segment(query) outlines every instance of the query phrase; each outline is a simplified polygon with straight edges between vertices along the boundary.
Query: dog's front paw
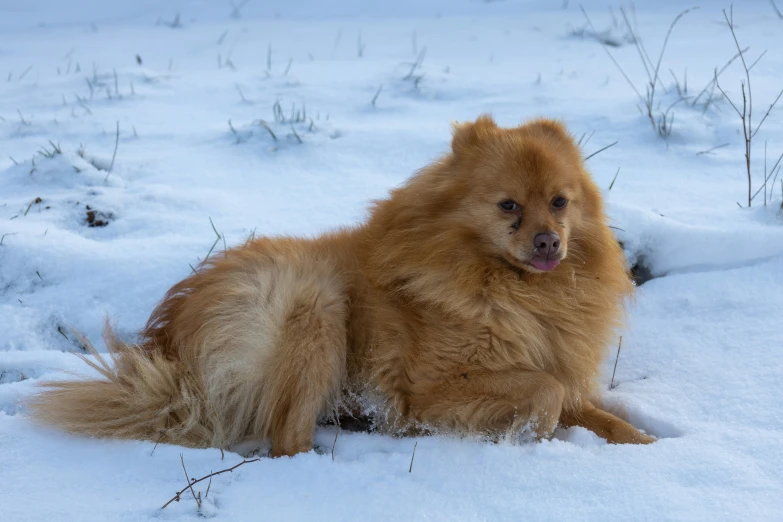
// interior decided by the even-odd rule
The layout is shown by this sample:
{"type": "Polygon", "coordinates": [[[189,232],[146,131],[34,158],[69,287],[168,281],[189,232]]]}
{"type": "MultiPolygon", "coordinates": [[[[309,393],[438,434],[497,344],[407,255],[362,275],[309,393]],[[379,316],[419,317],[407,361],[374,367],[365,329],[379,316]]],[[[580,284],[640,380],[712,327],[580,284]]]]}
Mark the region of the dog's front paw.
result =
{"type": "Polygon", "coordinates": [[[646,434],[640,431],[630,424],[623,422],[623,425],[617,426],[612,428],[606,438],[609,443],[614,444],[650,444],[658,440],[654,437],[646,434]]]}

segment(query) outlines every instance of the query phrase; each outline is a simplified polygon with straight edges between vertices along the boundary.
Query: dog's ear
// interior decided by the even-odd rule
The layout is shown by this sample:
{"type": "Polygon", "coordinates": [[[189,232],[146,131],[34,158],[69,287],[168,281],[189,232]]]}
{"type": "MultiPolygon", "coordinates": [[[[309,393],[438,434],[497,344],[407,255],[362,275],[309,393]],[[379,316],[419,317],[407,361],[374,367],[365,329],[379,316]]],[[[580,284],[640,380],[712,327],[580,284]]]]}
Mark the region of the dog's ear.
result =
{"type": "Polygon", "coordinates": [[[545,118],[540,118],[523,125],[523,127],[535,132],[541,136],[558,141],[565,142],[573,145],[573,139],[564,124],[559,121],[545,118]]]}
{"type": "Polygon", "coordinates": [[[480,144],[483,140],[492,135],[493,132],[498,129],[496,123],[490,115],[484,114],[479,117],[475,122],[461,123],[456,122],[452,124],[453,128],[452,151],[456,154],[469,148],[480,144]]]}

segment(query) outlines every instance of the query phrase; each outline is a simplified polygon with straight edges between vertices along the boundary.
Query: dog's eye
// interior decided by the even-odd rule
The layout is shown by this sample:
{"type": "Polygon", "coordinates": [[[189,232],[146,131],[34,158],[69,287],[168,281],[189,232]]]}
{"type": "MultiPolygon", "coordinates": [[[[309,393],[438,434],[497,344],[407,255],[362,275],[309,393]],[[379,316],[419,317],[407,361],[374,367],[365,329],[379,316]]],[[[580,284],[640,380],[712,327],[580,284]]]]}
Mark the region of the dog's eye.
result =
{"type": "Polygon", "coordinates": [[[561,209],[565,207],[567,203],[567,199],[561,196],[555,198],[552,202],[552,206],[556,209],[561,209]]]}
{"type": "Polygon", "coordinates": [[[512,200],[505,200],[498,203],[499,208],[506,212],[517,211],[520,207],[516,202],[512,200]]]}

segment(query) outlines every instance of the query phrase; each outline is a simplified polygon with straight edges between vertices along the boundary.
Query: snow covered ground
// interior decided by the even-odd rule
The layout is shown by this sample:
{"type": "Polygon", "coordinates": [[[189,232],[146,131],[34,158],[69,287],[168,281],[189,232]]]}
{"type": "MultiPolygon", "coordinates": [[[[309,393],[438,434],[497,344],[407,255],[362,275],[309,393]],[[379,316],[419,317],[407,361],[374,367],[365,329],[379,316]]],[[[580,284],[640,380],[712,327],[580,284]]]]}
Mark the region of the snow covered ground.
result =
{"type": "MultiPolygon", "coordinates": [[[[692,101],[736,51],[721,10],[729,4],[707,0],[680,20],[669,41],[656,94],[656,115],[679,99],[675,81],[689,98],[675,105],[672,135],[661,139],[637,107],[640,101],[598,44],[576,2],[446,0],[378,2],[365,0],[216,2],[176,0],[107,1],[1,0],[0,9],[0,521],[192,520],[203,516],[228,520],[783,520],[783,219],[780,212],[783,175],[747,209],[747,187],[740,119],[715,88],[692,101]],[[642,262],[655,277],[641,287],[629,314],[613,390],[609,388],[616,347],[607,347],[605,401],[661,440],[650,446],[612,446],[581,428],[560,431],[553,441],[518,446],[432,436],[415,440],[343,432],[330,456],[335,431],[324,427],[316,436],[322,451],[276,460],[264,459],[215,478],[200,511],[191,497],[159,509],[185,483],[180,453],[192,478],[236,464],[242,456],[159,445],[78,438],[32,426],[19,402],[43,378],[63,378],[63,370],[87,373],[71,351],[80,351],[68,324],[97,340],[104,315],[110,315],[126,337],[141,327],[161,294],[209,252],[219,232],[229,246],[253,234],[311,234],[362,220],[366,204],[448,149],[451,121],[472,119],[486,111],[508,126],[536,114],[563,118],[588,154],[619,141],[587,162],[606,194],[610,215],[632,263],[642,262]]],[[[783,85],[782,22],[767,1],[734,5],[736,32],[750,62],[769,49],[752,73],[754,128],[783,85]]],[[[600,37],[620,45],[610,49],[638,90],[645,93],[646,73],[616,3],[591,0],[582,3],[600,37]]],[[[670,0],[624,6],[654,62],[671,20],[687,5],[670,0]]],[[[766,141],[768,173],[783,150],[783,105],[772,111],[753,141],[753,191],[762,186],[766,141]]],[[[721,75],[721,86],[738,103],[742,70],[738,59],[721,75]]]]}

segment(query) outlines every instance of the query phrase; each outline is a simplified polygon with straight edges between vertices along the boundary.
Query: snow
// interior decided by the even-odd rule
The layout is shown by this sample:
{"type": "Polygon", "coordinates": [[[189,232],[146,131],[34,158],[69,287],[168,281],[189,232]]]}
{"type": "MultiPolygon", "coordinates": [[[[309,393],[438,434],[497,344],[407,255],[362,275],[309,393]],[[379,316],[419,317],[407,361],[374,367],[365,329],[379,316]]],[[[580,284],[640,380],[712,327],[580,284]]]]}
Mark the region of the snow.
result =
{"type": "MultiPolygon", "coordinates": [[[[1,2],[0,8],[0,111],[0,452],[0,520],[249,520],[598,520],[780,520],[783,507],[783,447],[782,384],[783,236],[780,183],[770,189],[769,206],[759,197],[746,209],[747,191],[739,117],[717,96],[710,106],[677,104],[672,136],[662,140],[636,108],[639,100],[587,29],[578,4],[564,2],[445,0],[246,2],[233,18],[231,3],[170,0],[59,2],[1,2]],[[160,507],[185,484],[180,453],[192,478],[236,464],[243,456],[140,442],[78,438],[32,425],[20,404],[40,380],[90,373],[70,351],[80,351],[70,326],[96,340],[107,313],[127,338],[141,327],[158,299],[208,253],[216,238],[209,219],[230,246],[254,233],[310,235],[363,220],[367,204],[448,149],[450,121],[470,120],[487,110],[506,126],[537,114],[562,118],[577,137],[585,135],[585,153],[619,142],[587,162],[606,196],[609,213],[631,261],[646,264],[655,278],[641,286],[629,312],[613,389],[609,389],[616,347],[608,347],[603,377],[606,404],[661,440],[650,446],[613,446],[582,428],[559,430],[554,440],[534,444],[488,443],[444,436],[398,439],[363,433],[340,433],[332,459],[333,427],[317,431],[318,451],[286,459],[264,459],[215,478],[200,512],[187,494],[161,512],[160,507]],[[49,159],[36,151],[61,149],[49,159]],[[426,47],[421,63],[404,79],[426,47]],[[117,121],[120,134],[113,164],[117,121]],[[257,121],[266,121],[278,141],[257,121]]],[[[663,110],[678,99],[670,68],[682,83],[687,68],[689,95],[695,95],[736,51],[718,2],[707,2],[683,17],[672,32],[661,70],[666,92],[658,91],[663,110]]],[[[751,60],[770,49],[751,72],[756,123],[781,89],[780,22],[766,1],[734,6],[737,35],[751,60]]],[[[654,58],[680,3],[669,0],[625,6],[654,58]]],[[[774,109],[754,140],[754,190],[761,185],[766,141],[768,168],[783,151],[783,106],[774,109]]],[[[583,4],[598,32],[625,41],[618,6],[592,0],[583,4]]],[[[645,74],[633,44],[611,49],[642,93],[645,74]]],[[[742,71],[737,61],[721,76],[721,86],[737,102],[742,71]]]]}

